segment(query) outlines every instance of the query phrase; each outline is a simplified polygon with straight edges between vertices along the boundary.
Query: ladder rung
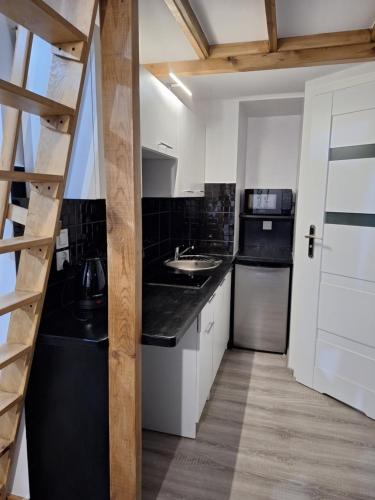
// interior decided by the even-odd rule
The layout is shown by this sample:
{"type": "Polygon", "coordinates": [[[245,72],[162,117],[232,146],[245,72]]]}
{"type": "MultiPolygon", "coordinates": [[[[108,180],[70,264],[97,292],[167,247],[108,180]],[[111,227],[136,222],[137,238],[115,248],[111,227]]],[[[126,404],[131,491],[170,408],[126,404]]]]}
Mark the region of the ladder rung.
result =
{"type": "Polygon", "coordinates": [[[0,180],[18,182],[25,182],[54,183],[63,181],[63,176],[59,175],[40,173],[30,172],[8,171],[0,171],[0,180]]]}
{"type": "Polygon", "coordinates": [[[17,309],[36,302],[41,298],[41,293],[37,292],[21,291],[16,290],[16,291],[1,295],[0,296],[0,315],[6,314],[17,309]]]}
{"type": "Polygon", "coordinates": [[[0,416],[7,412],[10,409],[21,400],[21,395],[14,393],[12,393],[0,391],[0,416]]]}
{"type": "Polygon", "coordinates": [[[26,225],[28,210],[25,208],[17,205],[11,204],[9,204],[8,207],[7,214],[7,218],[13,222],[23,225],[26,225]]]}
{"type": "Polygon", "coordinates": [[[46,237],[37,237],[25,235],[23,236],[0,240],[0,254],[12,252],[38,247],[42,247],[48,245],[52,242],[52,238],[46,237]]]}
{"type": "Polygon", "coordinates": [[[5,343],[5,344],[0,345],[0,369],[4,368],[18,359],[30,352],[31,347],[26,345],[20,344],[9,344],[5,343]]]}
{"type": "Polygon", "coordinates": [[[87,36],[84,34],[53,9],[45,2],[41,0],[0,0],[0,12],[18,24],[22,25],[30,31],[52,44],[68,42],[83,41],[87,41],[87,36]]]}
{"type": "Polygon", "coordinates": [[[62,116],[72,116],[74,113],[74,109],[28,90],[13,84],[13,83],[0,79],[0,103],[29,113],[44,117],[57,115],[62,116]]]}
{"type": "Polygon", "coordinates": [[[9,449],[11,445],[11,442],[8,440],[1,438],[0,439],[0,457],[4,455],[9,449]]]}

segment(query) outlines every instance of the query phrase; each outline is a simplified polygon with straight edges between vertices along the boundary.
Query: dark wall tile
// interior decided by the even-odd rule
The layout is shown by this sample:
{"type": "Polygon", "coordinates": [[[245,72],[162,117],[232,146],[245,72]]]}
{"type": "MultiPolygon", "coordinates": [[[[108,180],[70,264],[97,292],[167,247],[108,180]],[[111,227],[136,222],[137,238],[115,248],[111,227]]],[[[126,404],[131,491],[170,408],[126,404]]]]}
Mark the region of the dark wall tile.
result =
{"type": "Polygon", "coordinates": [[[153,245],[159,242],[159,214],[155,213],[151,214],[143,215],[143,247],[145,248],[151,245],[153,245]]]}
{"type": "Polygon", "coordinates": [[[175,246],[190,246],[194,244],[199,252],[222,254],[233,254],[235,197],[236,195],[235,184],[227,184],[211,183],[205,185],[205,197],[195,198],[148,198],[142,200],[143,218],[144,263],[147,264],[157,259],[162,259],[172,256],[175,246]]]}

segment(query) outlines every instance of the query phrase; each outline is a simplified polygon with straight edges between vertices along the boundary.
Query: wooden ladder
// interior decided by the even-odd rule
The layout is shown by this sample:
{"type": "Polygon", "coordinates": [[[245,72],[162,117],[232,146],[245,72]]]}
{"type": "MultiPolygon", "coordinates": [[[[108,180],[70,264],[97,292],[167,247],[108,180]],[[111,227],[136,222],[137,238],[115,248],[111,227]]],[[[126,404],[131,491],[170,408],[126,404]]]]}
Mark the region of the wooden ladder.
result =
{"type": "Polygon", "coordinates": [[[0,346],[0,499],[5,500],[9,492],[9,479],[14,451],[33,354],[59,223],[60,214],[77,121],[93,30],[96,16],[98,0],[0,0],[0,12],[18,25],[11,81],[0,80],[0,104],[5,105],[4,130],[0,164],[0,254],[8,252],[20,252],[20,256],[15,288],[13,292],[0,296],[0,316],[11,312],[6,343],[0,346]],[[40,116],[41,128],[36,160],[33,172],[14,172],[14,166],[22,111],[40,116]],[[52,63],[49,78],[47,96],[42,96],[31,91],[26,87],[34,33],[50,44],[52,53],[52,63]],[[27,209],[12,205],[9,201],[11,182],[27,182],[31,186],[27,209]],[[24,225],[24,236],[3,239],[5,219],[24,225]]]}

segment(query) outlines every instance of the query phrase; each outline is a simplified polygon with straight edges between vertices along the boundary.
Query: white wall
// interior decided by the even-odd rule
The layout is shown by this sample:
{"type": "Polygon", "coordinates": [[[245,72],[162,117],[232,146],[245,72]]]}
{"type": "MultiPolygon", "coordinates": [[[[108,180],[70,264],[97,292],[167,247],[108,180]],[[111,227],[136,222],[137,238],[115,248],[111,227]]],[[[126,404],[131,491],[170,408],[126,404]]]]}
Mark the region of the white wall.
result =
{"type": "Polygon", "coordinates": [[[234,241],[234,254],[238,252],[239,236],[239,219],[238,215],[241,211],[242,195],[245,187],[246,175],[247,145],[248,131],[248,117],[240,104],[238,123],[238,136],[237,159],[236,191],[235,214],[234,241]]]}
{"type": "Polygon", "coordinates": [[[270,116],[268,117],[252,117],[248,118],[246,173],[246,179],[245,183],[247,188],[287,188],[296,189],[300,146],[301,142],[302,116],[270,116]]]}

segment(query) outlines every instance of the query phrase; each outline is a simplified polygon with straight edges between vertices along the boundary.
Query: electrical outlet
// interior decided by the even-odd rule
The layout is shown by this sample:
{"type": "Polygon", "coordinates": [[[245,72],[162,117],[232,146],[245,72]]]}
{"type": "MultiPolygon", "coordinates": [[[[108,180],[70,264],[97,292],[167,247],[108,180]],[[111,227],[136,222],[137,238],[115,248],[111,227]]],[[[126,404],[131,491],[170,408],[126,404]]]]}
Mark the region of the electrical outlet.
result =
{"type": "Polygon", "coordinates": [[[68,229],[61,229],[59,234],[56,239],[56,248],[57,250],[68,247],[69,245],[69,240],[68,229]]]}
{"type": "Polygon", "coordinates": [[[56,263],[57,271],[59,271],[63,270],[64,266],[64,262],[66,262],[70,263],[70,253],[68,249],[56,252],[56,263]]]}
{"type": "Polygon", "coordinates": [[[263,230],[272,230],[272,221],[263,221],[263,230]]]}

